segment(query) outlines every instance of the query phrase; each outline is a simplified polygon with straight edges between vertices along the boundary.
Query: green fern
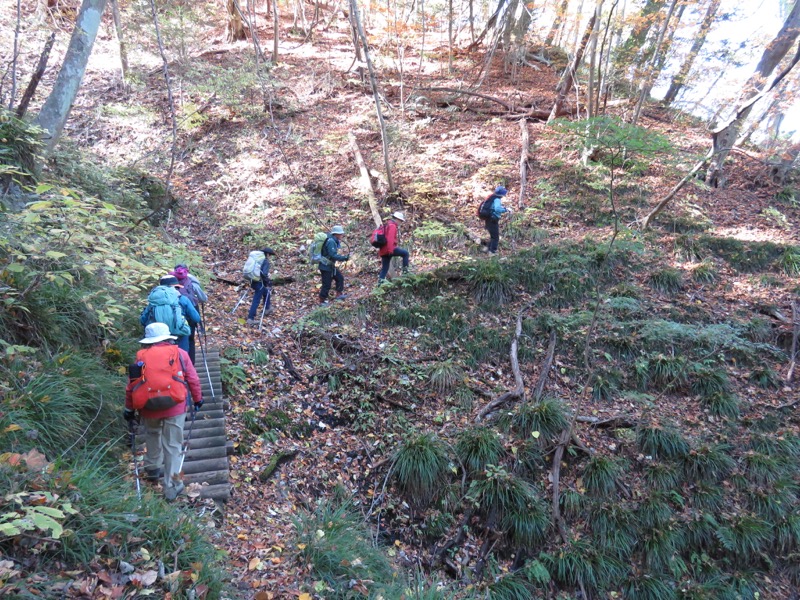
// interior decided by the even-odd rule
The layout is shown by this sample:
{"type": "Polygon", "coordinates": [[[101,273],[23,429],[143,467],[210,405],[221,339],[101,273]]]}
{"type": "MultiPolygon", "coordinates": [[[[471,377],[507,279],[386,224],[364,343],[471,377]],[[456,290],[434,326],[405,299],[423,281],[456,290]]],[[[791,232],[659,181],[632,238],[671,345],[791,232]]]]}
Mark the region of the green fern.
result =
{"type": "Polygon", "coordinates": [[[639,429],[637,433],[637,441],[640,452],[645,455],[663,459],[674,459],[683,457],[689,452],[690,448],[689,444],[680,434],[677,430],[671,427],[666,427],[658,425],[652,425],[652,426],[639,429]]]}
{"type": "Polygon", "coordinates": [[[588,492],[593,495],[602,497],[611,494],[615,491],[617,482],[622,473],[622,465],[616,460],[607,456],[595,455],[589,461],[584,469],[583,478],[584,483],[588,492]]]}
{"type": "Polygon", "coordinates": [[[445,449],[440,440],[434,434],[412,435],[399,447],[395,454],[391,475],[397,483],[400,490],[410,504],[420,509],[426,507],[437,495],[446,482],[449,463],[445,449]]]}
{"type": "Polygon", "coordinates": [[[486,427],[477,427],[460,432],[458,436],[455,448],[457,456],[470,474],[480,473],[484,470],[487,464],[496,464],[503,453],[503,447],[499,437],[493,429],[486,427]]]}

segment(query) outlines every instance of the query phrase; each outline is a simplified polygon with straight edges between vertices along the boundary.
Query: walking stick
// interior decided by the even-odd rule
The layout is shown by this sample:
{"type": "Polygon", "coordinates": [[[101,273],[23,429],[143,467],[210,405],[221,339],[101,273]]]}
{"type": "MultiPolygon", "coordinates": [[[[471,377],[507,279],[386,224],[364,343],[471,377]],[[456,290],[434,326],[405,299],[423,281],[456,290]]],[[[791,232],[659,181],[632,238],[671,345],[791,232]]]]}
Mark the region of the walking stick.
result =
{"type": "Polygon", "coordinates": [[[263,326],[263,321],[266,309],[267,304],[269,304],[271,299],[271,286],[268,286],[262,309],[259,327],[259,333],[261,333],[263,326]]]}
{"type": "Polygon", "coordinates": [[[244,300],[248,293],[248,289],[246,287],[244,292],[232,310],[230,314],[233,314],[238,308],[244,300]]]}
{"type": "Polygon", "coordinates": [[[201,304],[201,322],[203,329],[199,340],[200,344],[202,358],[208,381],[212,399],[215,399],[215,394],[214,387],[207,361],[207,341],[206,326],[204,314],[204,304],[201,304]]]}
{"type": "Polygon", "coordinates": [[[180,457],[179,463],[177,471],[180,473],[183,467],[185,457],[188,450],[189,445],[191,438],[193,426],[195,422],[196,414],[199,410],[193,406],[191,412],[191,419],[188,434],[185,438],[183,442],[180,457]]]}
{"type": "Polygon", "coordinates": [[[142,498],[141,493],[141,486],[136,455],[136,445],[135,440],[136,434],[135,430],[137,425],[133,419],[128,422],[130,441],[132,451],[137,497],[140,502],[142,498]]]}

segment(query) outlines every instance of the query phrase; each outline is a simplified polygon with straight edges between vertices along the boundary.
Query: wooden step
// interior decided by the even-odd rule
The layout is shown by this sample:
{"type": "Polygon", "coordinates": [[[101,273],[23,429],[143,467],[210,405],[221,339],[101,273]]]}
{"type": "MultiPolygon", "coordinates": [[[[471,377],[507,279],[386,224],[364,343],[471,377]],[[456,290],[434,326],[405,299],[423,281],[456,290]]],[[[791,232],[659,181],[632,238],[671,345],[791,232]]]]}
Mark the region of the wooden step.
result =
{"type": "Polygon", "coordinates": [[[201,497],[211,499],[225,501],[229,499],[231,495],[231,484],[220,484],[216,485],[203,486],[201,492],[201,497]]]}
{"type": "Polygon", "coordinates": [[[227,447],[223,444],[205,448],[193,447],[190,442],[185,461],[190,461],[214,458],[227,457],[227,447]]]}
{"type": "Polygon", "coordinates": [[[184,473],[183,480],[184,484],[197,483],[220,484],[228,484],[229,472],[226,468],[225,470],[213,471],[209,471],[193,474],[188,474],[184,473]]]}
{"type": "Polygon", "coordinates": [[[229,469],[229,464],[227,456],[220,458],[214,458],[189,461],[185,461],[183,467],[183,473],[190,474],[202,473],[208,471],[216,471],[229,469]]]}

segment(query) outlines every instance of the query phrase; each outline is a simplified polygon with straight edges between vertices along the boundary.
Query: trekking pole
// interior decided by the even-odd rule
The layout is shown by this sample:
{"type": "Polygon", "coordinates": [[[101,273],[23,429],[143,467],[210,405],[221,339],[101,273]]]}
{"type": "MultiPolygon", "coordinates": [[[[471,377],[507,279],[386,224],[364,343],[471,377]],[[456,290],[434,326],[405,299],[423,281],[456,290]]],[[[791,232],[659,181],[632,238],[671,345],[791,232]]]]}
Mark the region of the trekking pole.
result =
{"type": "Polygon", "coordinates": [[[271,286],[268,286],[262,309],[259,327],[259,333],[261,333],[263,326],[263,321],[266,309],[267,304],[270,303],[271,297],[271,286]]]}
{"type": "Polygon", "coordinates": [[[200,303],[201,315],[201,320],[203,324],[203,329],[202,334],[205,341],[207,347],[207,324],[205,316],[205,311],[204,309],[205,303],[200,303]]]}
{"type": "Polygon", "coordinates": [[[200,345],[202,358],[208,381],[211,394],[212,400],[215,399],[215,394],[213,382],[210,373],[209,367],[207,361],[207,356],[206,352],[207,346],[207,337],[205,340],[205,345],[203,342],[203,337],[205,337],[205,326],[204,331],[200,339],[200,345]]]}
{"type": "Polygon", "coordinates": [[[185,438],[183,442],[177,471],[179,474],[182,470],[186,454],[188,451],[189,445],[191,438],[193,426],[195,422],[196,413],[200,410],[192,406],[191,415],[191,419],[188,434],[185,438]]]}
{"type": "Polygon", "coordinates": [[[135,441],[136,435],[136,423],[133,419],[128,422],[129,430],[129,434],[132,453],[136,486],[137,496],[140,503],[142,498],[141,493],[141,485],[139,476],[137,459],[136,454],[136,445],[135,441]]]}
{"type": "Polygon", "coordinates": [[[246,287],[244,292],[232,310],[230,314],[233,314],[238,308],[241,305],[248,293],[248,289],[246,287]]]}

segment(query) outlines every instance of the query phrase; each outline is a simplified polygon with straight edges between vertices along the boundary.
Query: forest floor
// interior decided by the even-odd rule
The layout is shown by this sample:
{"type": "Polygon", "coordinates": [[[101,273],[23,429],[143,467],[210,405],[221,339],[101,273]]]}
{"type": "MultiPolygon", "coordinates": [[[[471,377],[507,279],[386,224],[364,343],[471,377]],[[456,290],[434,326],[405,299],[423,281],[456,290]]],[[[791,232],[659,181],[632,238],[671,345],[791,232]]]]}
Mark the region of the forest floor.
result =
{"type": "MultiPolygon", "coordinates": [[[[353,69],[353,47],[346,20],[337,17],[309,41],[292,34],[282,38],[280,62],[262,83],[253,75],[251,43],[226,44],[221,28],[209,33],[203,55],[172,66],[172,75],[193,88],[178,95],[182,117],[173,187],[180,206],[164,226],[165,235],[187,244],[205,258],[205,265],[189,265],[208,280],[208,344],[219,348],[229,362],[225,394],[232,404],[227,433],[239,450],[232,460],[233,493],[220,528],[208,521],[211,537],[230,556],[233,584],[245,597],[280,598],[307,593],[308,567],[298,556],[294,520],[324,498],[346,490],[374,527],[386,513],[381,540],[407,570],[430,559],[431,546],[419,532],[419,514],[383,494],[392,452],[404,428],[435,431],[447,438],[472,425],[486,402],[515,385],[506,351],[478,367],[464,366],[469,387],[477,391],[470,404],[458,404],[407,374],[386,370],[386,389],[371,391],[353,413],[329,376],[366,365],[377,369],[389,345],[407,366],[429,364],[433,350],[418,344],[421,327],[387,327],[374,315],[379,262],[367,241],[373,226],[347,136],[354,134],[370,168],[383,213],[405,210],[400,239],[411,243],[414,274],[481,260],[485,253],[462,235],[432,247],[415,234],[437,215],[485,238],[475,212],[477,203],[500,181],[508,186],[510,205],[525,216],[526,234],[507,235],[501,222],[501,261],[540,243],[609,239],[614,228],[607,203],[585,187],[578,196],[579,151],[541,122],[532,122],[527,194],[519,199],[520,124],[495,102],[428,89],[471,85],[485,68],[485,51],[458,52],[448,73],[446,46],[429,51],[421,67],[415,47],[406,46],[401,79],[397,61],[379,61],[397,198],[388,198],[369,80],[353,69]],[[273,276],[294,278],[291,284],[276,287],[262,332],[244,323],[247,304],[230,314],[241,293],[240,269],[249,251],[267,245],[276,249],[273,276]],[[346,226],[345,246],[354,258],[343,267],[348,299],[318,308],[319,277],[304,251],[313,234],[337,224],[346,226]],[[272,459],[286,457],[266,481],[259,476],[272,459]],[[263,110],[262,85],[270,99],[267,113],[263,110]],[[319,331],[340,335],[340,346],[319,331]]],[[[651,233],[625,229],[625,243],[643,243],[647,260],[691,274],[700,261],[684,256],[681,237],[687,230],[749,242],[797,245],[800,208],[793,202],[776,203],[781,187],[771,184],[762,154],[735,155],[728,165],[729,187],[711,190],[699,184],[686,187],[651,233]]],[[[122,87],[110,67],[114,41],[105,28],[68,126],[70,139],[108,165],[147,167],[152,173],[164,172],[170,147],[169,112],[158,63],[138,56],[134,86],[122,87]]],[[[627,282],[644,290],[644,302],[658,310],[699,311],[723,321],[733,315],[766,315],[783,344],[791,337],[792,302],[799,282],[795,276],[741,272],[720,260],[714,284],[690,280],[672,295],[649,288],[650,270],[637,271],[627,282]]],[[[681,114],[654,106],[646,109],[641,124],[670,138],[676,146],[671,160],[649,162],[636,176],[627,178],[620,208],[621,226],[631,225],[675,185],[710,142],[709,132],[681,114]]],[[[514,106],[549,108],[559,74],[543,65],[508,72],[499,53],[485,72],[480,92],[514,106]]],[[[587,375],[558,348],[546,389],[584,417],[636,419],[642,409],[627,396],[586,403],[587,375]]],[[[730,375],[750,417],[800,399],[794,385],[784,383],[765,393],[748,382],[745,370],[733,365],[730,375]]],[[[689,430],[702,430],[715,420],[679,394],[658,394],[658,411],[672,416],[689,430]]],[[[604,429],[581,426],[576,434],[587,447],[614,454],[622,444],[604,429]]],[[[487,318],[511,335],[518,312],[532,296],[525,294],[487,318]]],[[[522,366],[526,389],[534,387],[548,340],[532,339],[534,358],[522,366]]],[[[464,542],[464,565],[479,553],[482,540],[475,536],[464,542]]],[[[581,487],[577,471],[564,473],[566,487],[581,487]]],[[[455,347],[441,347],[436,360],[458,357],[455,347]]],[[[786,583],[779,579],[774,597],[787,597],[786,583]]],[[[185,501],[200,514],[202,502],[190,497],[185,501]]],[[[613,109],[624,119],[630,106],[613,109]]],[[[784,374],[788,365],[768,361],[784,374]]]]}

